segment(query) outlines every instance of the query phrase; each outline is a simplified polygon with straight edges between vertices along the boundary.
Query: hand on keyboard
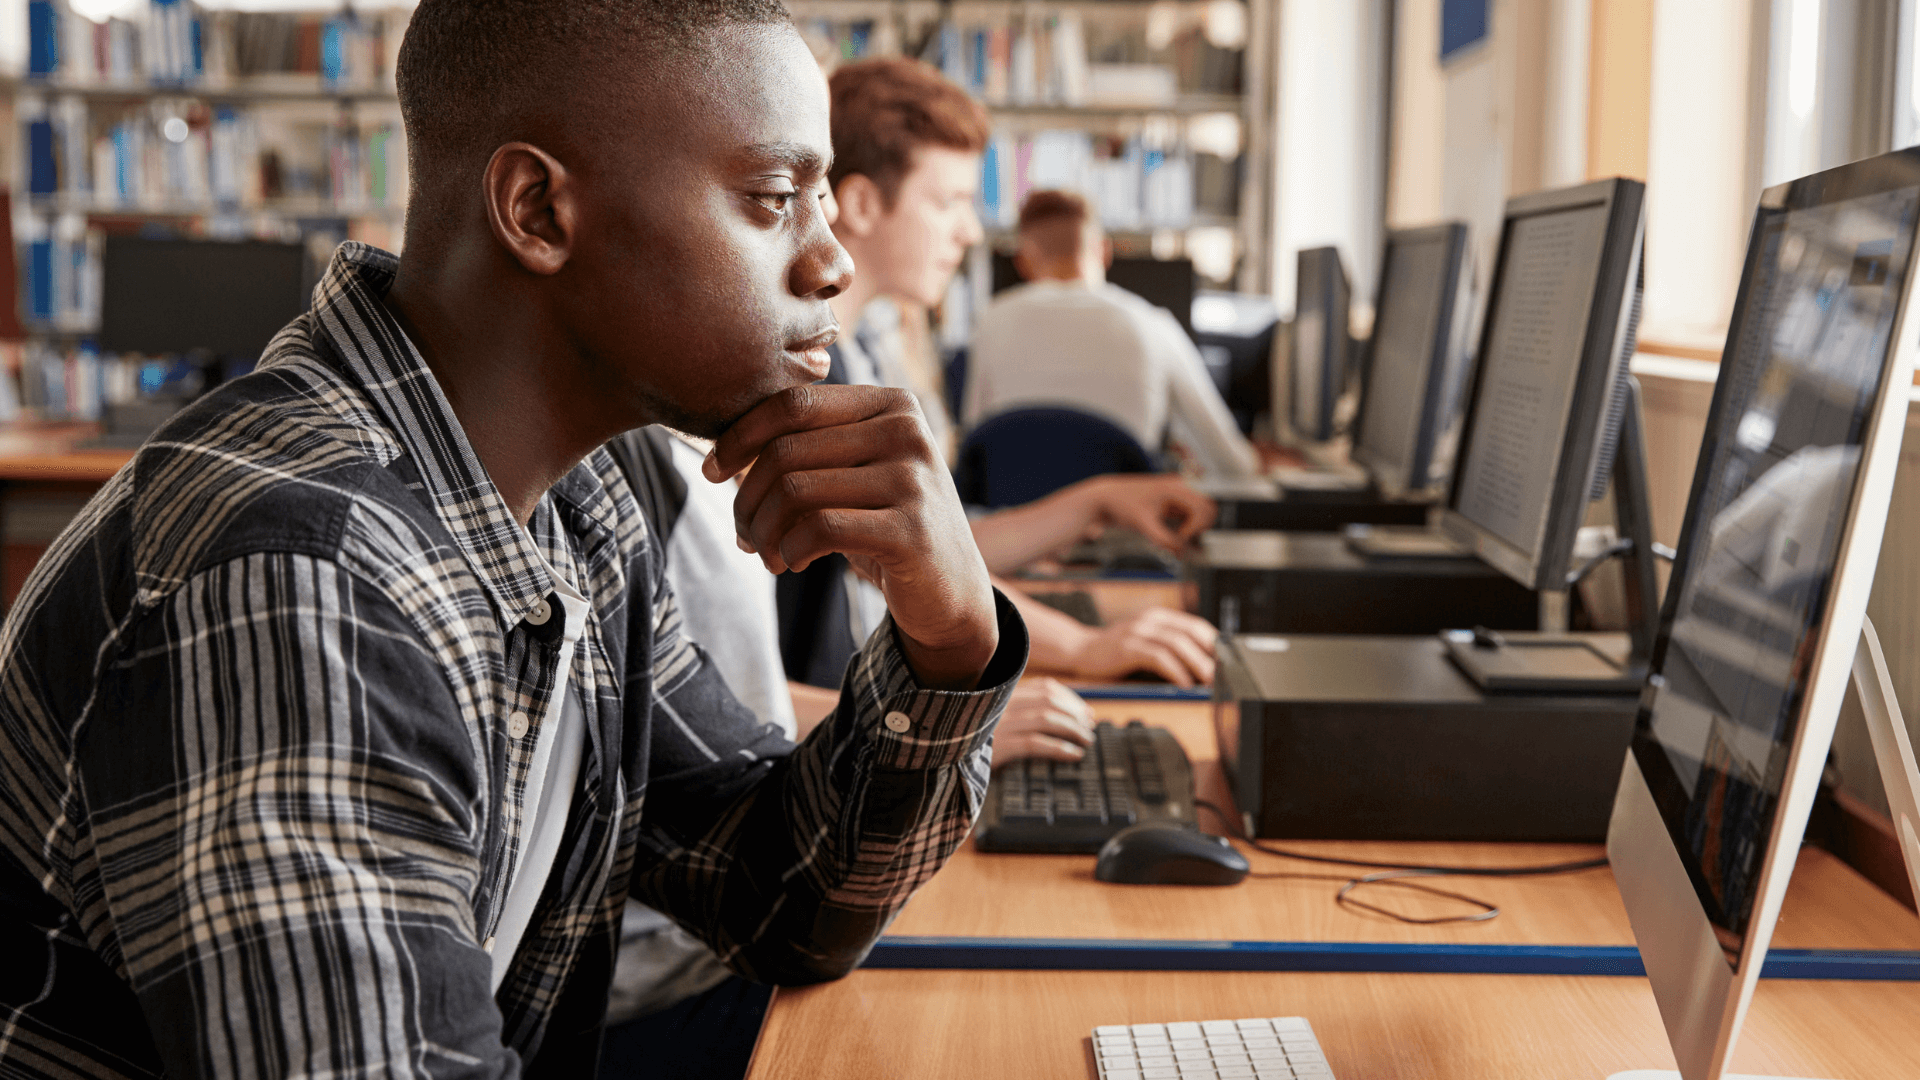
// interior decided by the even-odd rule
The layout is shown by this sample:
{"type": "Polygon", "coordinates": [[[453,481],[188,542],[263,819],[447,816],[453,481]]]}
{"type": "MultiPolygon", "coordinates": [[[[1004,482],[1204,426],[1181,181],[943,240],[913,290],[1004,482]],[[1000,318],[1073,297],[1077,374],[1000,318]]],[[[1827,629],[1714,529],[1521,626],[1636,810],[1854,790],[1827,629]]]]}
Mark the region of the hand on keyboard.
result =
{"type": "Polygon", "coordinates": [[[996,731],[992,759],[995,768],[1020,759],[1037,758],[1068,762],[1081,761],[1094,738],[1091,709],[1081,697],[1056,680],[1050,678],[1024,679],[1017,687],[996,731]]]}
{"type": "Polygon", "coordinates": [[[1211,682],[1214,674],[1213,646],[1218,634],[1212,625],[1196,616],[1164,608],[1150,608],[1134,617],[1099,630],[1089,630],[1070,654],[1069,665],[1075,675],[1089,679],[1115,680],[1142,670],[1154,673],[1183,688],[1211,682]]]}

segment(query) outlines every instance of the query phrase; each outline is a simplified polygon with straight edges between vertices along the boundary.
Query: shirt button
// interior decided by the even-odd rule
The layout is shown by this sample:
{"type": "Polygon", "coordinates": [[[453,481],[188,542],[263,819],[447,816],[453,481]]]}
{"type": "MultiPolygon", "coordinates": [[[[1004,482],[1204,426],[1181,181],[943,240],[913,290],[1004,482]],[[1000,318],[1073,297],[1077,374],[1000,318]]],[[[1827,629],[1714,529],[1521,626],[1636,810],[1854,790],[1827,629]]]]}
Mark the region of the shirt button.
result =
{"type": "Polygon", "coordinates": [[[890,730],[896,733],[906,733],[912,725],[912,721],[905,713],[898,711],[893,711],[886,714],[884,721],[885,726],[890,730]]]}
{"type": "Polygon", "coordinates": [[[496,938],[491,936],[483,942],[481,947],[485,953],[491,955],[495,949],[496,938]]]}
{"type": "Polygon", "coordinates": [[[508,733],[513,740],[519,740],[527,734],[530,724],[529,718],[525,712],[516,711],[509,716],[508,733]]]}
{"type": "Polygon", "coordinates": [[[536,603],[527,615],[525,621],[534,626],[544,626],[549,620],[552,613],[551,606],[545,598],[536,603]]]}

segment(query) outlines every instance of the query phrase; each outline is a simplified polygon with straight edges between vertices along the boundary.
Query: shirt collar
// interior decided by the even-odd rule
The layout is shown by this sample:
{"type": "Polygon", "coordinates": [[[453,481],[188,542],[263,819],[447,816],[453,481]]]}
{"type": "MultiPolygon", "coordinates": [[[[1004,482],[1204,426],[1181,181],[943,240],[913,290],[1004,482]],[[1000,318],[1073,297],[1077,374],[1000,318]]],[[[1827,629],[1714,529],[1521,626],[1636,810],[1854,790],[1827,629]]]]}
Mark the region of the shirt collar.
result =
{"type": "MultiPolygon", "coordinates": [[[[347,376],[359,386],[417,466],[425,488],[424,494],[510,624],[522,621],[553,591],[555,577],[529,535],[515,520],[471,446],[433,374],[383,302],[399,268],[396,256],[363,243],[342,243],[314,291],[312,315],[318,336],[331,346],[347,376]]],[[[554,528],[549,502],[544,496],[535,512],[534,533],[543,535],[554,528]]]]}

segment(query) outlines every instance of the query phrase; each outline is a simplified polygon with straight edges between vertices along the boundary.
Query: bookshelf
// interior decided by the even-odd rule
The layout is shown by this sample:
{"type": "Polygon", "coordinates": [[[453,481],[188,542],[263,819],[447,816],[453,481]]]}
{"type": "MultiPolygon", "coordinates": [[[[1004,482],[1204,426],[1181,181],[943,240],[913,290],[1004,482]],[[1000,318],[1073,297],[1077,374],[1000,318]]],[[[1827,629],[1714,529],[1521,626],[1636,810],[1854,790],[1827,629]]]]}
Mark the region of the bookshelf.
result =
{"type": "Polygon", "coordinates": [[[405,223],[406,157],[392,70],[411,5],[395,0],[342,4],[319,0],[299,11],[243,11],[174,0],[123,3],[115,17],[92,20],[66,0],[28,0],[26,72],[0,81],[11,122],[6,167],[25,345],[3,359],[16,378],[0,379],[0,420],[28,410],[42,418],[88,420],[135,394],[143,358],[102,356],[90,342],[100,315],[99,256],[105,235],[120,233],[304,242],[317,270],[340,240],[352,238],[396,248],[405,223]]]}
{"type": "MultiPolygon", "coordinates": [[[[1121,254],[1192,258],[1209,284],[1261,292],[1269,284],[1275,0],[1082,0],[1050,3],[1031,0],[787,0],[798,24],[823,59],[905,54],[928,60],[984,102],[994,123],[979,207],[992,247],[1009,248],[1019,200],[1034,187],[1072,187],[1090,195],[1121,254]]],[[[984,282],[961,283],[978,300],[984,299],[984,282]]],[[[977,279],[986,262],[983,252],[968,275],[977,279]]]]}
{"type": "MultiPolygon", "coordinates": [[[[129,19],[86,20],[64,0],[28,0],[28,72],[0,80],[0,119],[13,112],[1,165],[12,194],[11,222],[27,341],[24,353],[0,360],[23,377],[0,380],[0,420],[17,414],[22,403],[54,418],[92,418],[127,379],[90,351],[86,338],[98,321],[98,250],[107,233],[160,230],[193,237],[301,239],[320,261],[343,238],[397,248],[405,226],[406,158],[392,71],[410,7],[406,0],[314,1],[310,11],[264,13],[203,7],[186,0],[146,0],[129,19]],[[65,400],[37,400],[34,387],[62,386],[65,400]],[[61,377],[32,378],[38,367],[62,369],[61,377]]],[[[1120,254],[1192,258],[1209,284],[1259,293],[1271,280],[1274,0],[787,0],[797,24],[823,59],[906,53],[928,59],[987,104],[994,128],[980,210],[992,246],[1011,247],[1018,200],[1033,186],[1078,187],[1098,202],[1120,254]]],[[[957,288],[940,336],[964,335],[968,313],[986,298],[989,259],[983,247],[957,288]]]]}

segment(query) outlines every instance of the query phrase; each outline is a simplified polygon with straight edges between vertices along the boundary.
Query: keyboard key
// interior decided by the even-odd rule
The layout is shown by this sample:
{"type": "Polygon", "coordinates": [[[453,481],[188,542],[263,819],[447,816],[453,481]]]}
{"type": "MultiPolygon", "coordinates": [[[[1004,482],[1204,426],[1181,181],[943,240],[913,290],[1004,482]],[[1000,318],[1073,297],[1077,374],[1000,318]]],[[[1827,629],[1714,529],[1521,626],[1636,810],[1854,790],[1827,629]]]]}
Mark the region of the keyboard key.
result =
{"type": "Polygon", "coordinates": [[[1271,1021],[1272,1026],[1284,1036],[1290,1032],[1302,1032],[1311,1038],[1311,1029],[1307,1021],[1300,1017],[1289,1017],[1287,1018],[1276,1018],[1271,1021]]]}
{"type": "Polygon", "coordinates": [[[1250,1065],[1216,1065],[1216,1074],[1223,1080],[1242,1080],[1242,1078],[1252,1078],[1256,1076],[1254,1068],[1250,1065]]]}
{"type": "Polygon", "coordinates": [[[1305,1078],[1315,1078],[1328,1077],[1332,1075],[1330,1067],[1324,1064],[1304,1064],[1302,1065],[1290,1065],[1296,1077],[1305,1078]]]}
{"type": "Polygon", "coordinates": [[[1219,1033],[1230,1034],[1235,1033],[1237,1029],[1233,1021],[1216,1021],[1204,1021],[1199,1025],[1204,1033],[1211,1034],[1219,1033]]]}
{"type": "Polygon", "coordinates": [[[1202,1037],[1202,1029],[1200,1024],[1192,1022],[1166,1023],[1166,1031],[1170,1038],[1177,1039],[1190,1039],[1202,1037]]]}
{"type": "Polygon", "coordinates": [[[1106,1037],[1115,1036],[1131,1038],[1131,1033],[1129,1028],[1123,1025],[1106,1025],[1096,1027],[1093,1034],[1097,1037],[1106,1037]]]}
{"type": "Polygon", "coordinates": [[[1130,1029],[1136,1039],[1148,1036],[1166,1037],[1166,1026],[1158,1023],[1135,1025],[1130,1029]]]}
{"type": "Polygon", "coordinates": [[[1179,1080],[1179,1071],[1176,1067],[1166,1066],[1168,1067],[1148,1068],[1142,1069],[1141,1074],[1142,1080],[1179,1080]]]}
{"type": "Polygon", "coordinates": [[[1101,1074],[1103,1080],[1142,1080],[1140,1070],[1128,1068],[1109,1069],[1103,1068],[1101,1074]]]}
{"type": "Polygon", "coordinates": [[[1149,1054],[1143,1054],[1138,1057],[1142,1069],[1165,1067],[1172,1067],[1176,1065],[1176,1059],[1173,1055],[1149,1054]]]}
{"type": "Polygon", "coordinates": [[[1174,1039],[1169,1043],[1175,1050],[1196,1048],[1204,1050],[1207,1044],[1205,1039],[1196,1038],[1192,1039],[1174,1039]]]}
{"type": "Polygon", "coordinates": [[[1243,1019],[1234,1022],[1236,1027],[1243,1032],[1251,1031],[1268,1032],[1272,1030],[1270,1020],[1261,1018],[1243,1019]]]}
{"type": "Polygon", "coordinates": [[[1284,1064],[1265,1063],[1255,1062],[1255,1075],[1261,1080],[1294,1080],[1294,1074],[1289,1067],[1284,1064]]]}

